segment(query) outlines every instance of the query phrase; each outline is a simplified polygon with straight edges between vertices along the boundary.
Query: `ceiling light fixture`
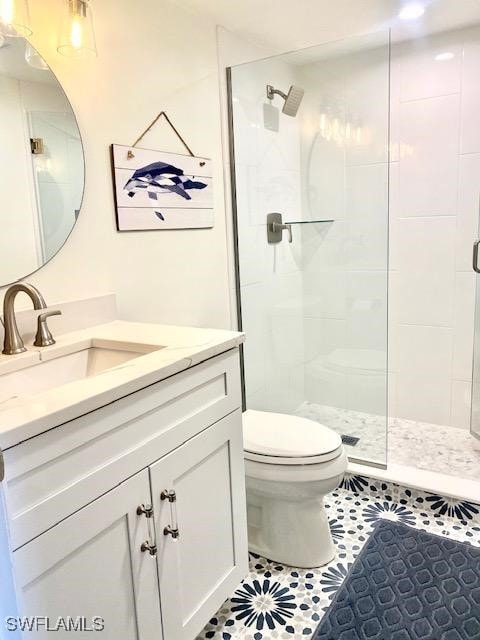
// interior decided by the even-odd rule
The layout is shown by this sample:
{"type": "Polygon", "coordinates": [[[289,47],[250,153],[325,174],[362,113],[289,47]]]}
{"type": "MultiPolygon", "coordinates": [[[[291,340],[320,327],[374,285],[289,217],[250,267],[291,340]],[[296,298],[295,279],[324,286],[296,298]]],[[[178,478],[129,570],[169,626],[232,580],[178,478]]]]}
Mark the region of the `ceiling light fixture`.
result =
{"type": "Polygon", "coordinates": [[[425,12],[425,7],[421,4],[416,2],[412,2],[405,5],[398,14],[400,19],[405,20],[414,20],[420,18],[425,12]]]}
{"type": "Polygon", "coordinates": [[[32,30],[30,26],[30,20],[27,0],[0,0],[0,35],[11,37],[24,37],[32,35],[32,30]]]}
{"type": "Polygon", "coordinates": [[[77,57],[96,56],[97,54],[92,12],[89,0],[63,0],[63,16],[57,50],[60,54],[71,57],[77,57]]]}
{"type": "Polygon", "coordinates": [[[455,56],[455,54],[451,52],[444,52],[435,56],[435,60],[438,61],[447,61],[452,60],[455,56]]]}

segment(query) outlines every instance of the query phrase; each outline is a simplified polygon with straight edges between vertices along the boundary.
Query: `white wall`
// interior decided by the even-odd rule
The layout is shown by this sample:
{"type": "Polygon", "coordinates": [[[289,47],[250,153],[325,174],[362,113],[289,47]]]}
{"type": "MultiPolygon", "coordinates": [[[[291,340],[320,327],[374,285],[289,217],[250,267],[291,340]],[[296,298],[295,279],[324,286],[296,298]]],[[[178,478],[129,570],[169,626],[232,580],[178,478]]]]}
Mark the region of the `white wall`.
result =
{"type": "MultiPolygon", "coordinates": [[[[40,288],[48,302],[81,298],[110,291],[116,291],[122,318],[217,327],[230,326],[220,121],[215,25],[166,0],[143,0],[141,9],[130,0],[104,0],[93,5],[99,58],[76,61],[59,56],[55,51],[60,0],[47,0],[32,4],[32,20],[35,30],[32,42],[51,66],[66,90],[78,118],[85,148],[87,168],[85,201],[78,222],[67,244],[51,262],[28,280],[40,288]],[[166,110],[196,153],[214,158],[216,224],[213,230],[120,234],[116,232],[109,150],[110,143],[131,144],[162,108],[166,110]]],[[[182,152],[181,145],[165,125],[160,125],[144,139],[144,146],[182,152]]]]}
{"type": "Polygon", "coordinates": [[[472,368],[475,276],[471,267],[472,245],[477,236],[480,187],[480,92],[478,86],[478,70],[480,66],[480,29],[446,33],[440,36],[415,40],[394,47],[392,59],[392,162],[391,167],[390,228],[390,415],[419,421],[469,428],[472,368]],[[434,58],[441,53],[453,53],[451,60],[438,61],[434,58]]]}

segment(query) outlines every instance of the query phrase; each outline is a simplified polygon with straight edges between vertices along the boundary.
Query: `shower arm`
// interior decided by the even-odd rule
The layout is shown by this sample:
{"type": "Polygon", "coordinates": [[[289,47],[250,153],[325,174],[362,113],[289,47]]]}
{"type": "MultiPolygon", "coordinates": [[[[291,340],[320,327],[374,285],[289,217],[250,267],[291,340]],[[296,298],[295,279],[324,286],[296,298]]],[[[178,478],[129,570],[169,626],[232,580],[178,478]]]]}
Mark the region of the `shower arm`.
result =
{"type": "Polygon", "coordinates": [[[279,95],[280,96],[286,101],[288,97],[285,93],[280,90],[276,89],[271,85],[267,85],[267,97],[269,100],[273,100],[275,95],[279,95]]]}

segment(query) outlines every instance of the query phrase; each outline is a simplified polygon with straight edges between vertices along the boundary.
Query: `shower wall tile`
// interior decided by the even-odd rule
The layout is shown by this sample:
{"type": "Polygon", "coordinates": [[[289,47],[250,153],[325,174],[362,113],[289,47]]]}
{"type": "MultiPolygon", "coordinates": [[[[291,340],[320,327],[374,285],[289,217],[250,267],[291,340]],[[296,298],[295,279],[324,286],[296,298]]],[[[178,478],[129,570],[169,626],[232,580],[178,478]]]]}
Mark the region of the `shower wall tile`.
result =
{"type": "Polygon", "coordinates": [[[399,64],[399,84],[400,100],[404,102],[451,94],[460,92],[462,65],[462,44],[454,34],[447,34],[430,38],[415,39],[394,47],[394,55],[397,59],[399,64]],[[454,57],[449,60],[439,61],[435,60],[436,55],[447,52],[451,53],[454,57]]]}
{"type": "Polygon", "coordinates": [[[388,241],[388,225],[380,223],[385,219],[385,214],[388,209],[388,163],[376,164],[352,166],[346,168],[346,202],[348,214],[347,221],[347,235],[345,248],[346,262],[346,268],[354,270],[384,270],[387,263],[388,241]]]}
{"type": "Polygon", "coordinates": [[[239,245],[241,249],[239,256],[242,286],[264,282],[271,276],[273,260],[273,249],[269,247],[270,251],[266,251],[266,226],[259,226],[239,225],[238,229],[239,239],[239,245]]]}
{"type": "Polygon", "coordinates": [[[264,284],[255,284],[248,286],[241,286],[242,311],[243,329],[248,337],[244,346],[245,360],[246,390],[248,394],[253,394],[265,387],[266,373],[265,368],[266,350],[268,333],[267,328],[267,300],[268,292],[264,284]]]}
{"type": "Polygon", "coordinates": [[[480,30],[476,29],[470,31],[464,45],[464,55],[462,79],[461,149],[461,153],[476,153],[480,152],[480,128],[478,122],[478,115],[480,112],[480,92],[478,82],[480,63],[480,30]]]}
{"type": "Polygon", "coordinates": [[[354,372],[347,376],[347,409],[351,411],[356,411],[377,416],[387,416],[387,384],[386,377],[381,373],[368,375],[354,372]]]}
{"type": "Polygon", "coordinates": [[[346,321],[333,319],[306,317],[304,326],[305,336],[305,344],[308,345],[308,353],[306,353],[306,361],[310,362],[329,355],[338,349],[346,347],[347,333],[346,321]]]}
{"type": "Polygon", "coordinates": [[[476,276],[474,272],[470,270],[470,272],[460,273],[456,274],[454,314],[454,343],[453,366],[452,376],[454,380],[460,380],[467,381],[472,379],[472,369],[474,334],[475,296],[475,288],[476,276]]]}
{"type": "Polygon", "coordinates": [[[387,347],[387,294],[388,278],[386,270],[366,272],[351,272],[347,274],[347,342],[346,347],[361,351],[368,350],[375,354],[386,351],[387,347]]]}
{"type": "Polygon", "coordinates": [[[404,103],[400,104],[400,145],[406,149],[401,156],[399,168],[399,213],[401,217],[411,216],[452,215],[456,214],[457,196],[457,182],[460,96],[450,95],[404,103]]]}
{"type": "Polygon", "coordinates": [[[396,358],[397,370],[399,374],[409,374],[413,372],[425,374],[430,378],[432,386],[445,378],[450,380],[453,351],[453,332],[452,328],[406,325],[400,325],[397,329],[398,351],[396,358]]]}
{"type": "Polygon", "coordinates": [[[309,402],[330,407],[347,408],[347,376],[345,373],[333,371],[325,366],[321,360],[317,360],[306,364],[305,373],[305,396],[309,402]]]}
{"type": "Polygon", "coordinates": [[[362,132],[360,143],[346,146],[346,165],[363,165],[388,161],[388,136],[387,138],[389,111],[389,91],[388,84],[385,80],[389,73],[389,63],[386,44],[369,51],[357,52],[355,56],[350,56],[348,60],[347,71],[348,80],[345,84],[345,97],[346,111],[361,126],[362,132]]]}
{"type": "Polygon", "coordinates": [[[345,171],[346,177],[346,203],[349,221],[355,221],[366,217],[381,220],[388,206],[388,162],[374,164],[347,166],[345,171]]]}
{"type": "Polygon", "coordinates": [[[307,167],[307,174],[305,178],[305,211],[307,220],[329,219],[340,220],[345,218],[345,152],[343,146],[318,136],[312,148],[307,167]],[[327,157],[329,162],[324,162],[327,157]]]}
{"type": "Polygon", "coordinates": [[[452,242],[456,228],[456,216],[444,216],[439,218],[431,217],[401,218],[396,221],[397,238],[395,240],[397,244],[397,257],[399,270],[407,270],[414,273],[423,272],[429,272],[440,269],[449,272],[453,272],[455,267],[455,248],[452,242]]]}
{"type": "Polygon", "coordinates": [[[433,379],[428,375],[423,373],[412,372],[408,374],[398,374],[397,389],[397,397],[398,409],[406,419],[419,420],[440,425],[451,425],[451,380],[446,376],[440,376],[433,379]]]}
{"type": "Polygon", "coordinates": [[[400,270],[398,274],[397,288],[391,292],[393,305],[395,303],[393,296],[399,296],[396,302],[397,320],[400,324],[410,324],[414,326],[441,327],[451,327],[453,320],[455,273],[443,270],[430,272],[426,271],[400,270]]]}
{"type": "Polygon", "coordinates": [[[472,272],[472,247],[474,240],[478,239],[479,233],[480,191],[480,154],[473,154],[461,155],[459,162],[459,183],[458,206],[456,238],[456,270],[472,272]]]}
{"type": "Polygon", "coordinates": [[[317,273],[309,270],[304,276],[304,285],[305,317],[310,317],[328,319],[341,320],[346,318],[347,310],[347,275],[345,271],[341,270],[323,272],[319,270],[317,273]]]}
{"type": "Polygon", "coordinates": [[[392,161],[390,168],[390,337],[390,368],[397,381],[391,396],[390,414],[403,418],[467,428],[469,423],[475,292],[475,278],[471,267],[472,245],[478,234],[480,195],[480,130],[478,119],[480,108],[480,92],[477,81],[480,64],[480,28],[473,28],[393,46],[391,105],[392,161]],[[402,325],[414,328],[427,337],[423,346],[402,325]],[[455,55],[450,61],[435,61],[435,55],[449,51],[455,55]],[[444,340],[434,339],[434,331],[446,331],[444,340]],[[416,344],[415,355],[410,347],[416,344]]]}
{"type": "Polygon", "coordinates": [[[451,239],[455,237],[456,222],[455,217],[405,218],[397,220],[394,225],[395,237],[391,237],[392,249],[396,257],[398,273],[397,286],[391,291],[392,305],[396,296],[396,320],[402,324],[441,326],[452,326],[453,316],[455,274],[454,270],[455,260],[454,244],[451,239]]]}
{"type": "Polygon", "coordinates": [[[397,402],[397,392],[398,374],[390,370],[390,364],[389,367],[389,373],[387,383],[387,399],[388,415],[390,419],[391,419],[398,415],[397,402]]]}
{"type": "Polygon", "coordinates": [[[392,48],[390,71],[390,123],[389,139],[390,144],[389,151],[389,161],[392,163],[398,162],[400,158],[400,95],[401,85],[400,81],[401,75],[401,65],[399,56],[395,54],[395,48],[392,48]]]}
{"type": "Polygon", "coordinates": [[[452,384],[452,406],[451,425],[454,427],[461,428],[466,430],[470,430],[470,411],[471,403],[472,385],[471,381],[459,381],[455,380],[452,384]]]}
{"type": "MultiPolygon", "coordinates": [[[[302,254],[309,258],[304,270],[314,278],[323,273],[332,272],[337,272],[344,269],[347,257],[347,248],[346,244],[347,232],[347,225],[345,221],[341,220],[336,220],[333,224],[325,223],[309,226],[306,232],[312,234],[303,241],[302,254]]],[[[292,232],[296,235],[302,231],[295,227],[292,232]]]]}

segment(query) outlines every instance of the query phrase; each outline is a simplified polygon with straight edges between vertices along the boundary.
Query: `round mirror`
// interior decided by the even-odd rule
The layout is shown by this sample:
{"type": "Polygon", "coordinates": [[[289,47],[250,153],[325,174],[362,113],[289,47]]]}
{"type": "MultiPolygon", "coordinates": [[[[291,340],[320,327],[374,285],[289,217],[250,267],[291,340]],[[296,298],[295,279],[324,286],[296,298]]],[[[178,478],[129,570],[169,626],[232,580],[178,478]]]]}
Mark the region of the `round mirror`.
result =
{"type": "Polygon", "coordinates": [[[81,137],[73,110],[58,80],[38,52],[24,38],[4,38],[0,36],[0,138],[2,142],[0,153],[2,159],[0,177],[0,286],[4,286],[27,276],[48,262],[62,247],[75,225],[81,206],[84,187],[84,158],[81,137]]]}

